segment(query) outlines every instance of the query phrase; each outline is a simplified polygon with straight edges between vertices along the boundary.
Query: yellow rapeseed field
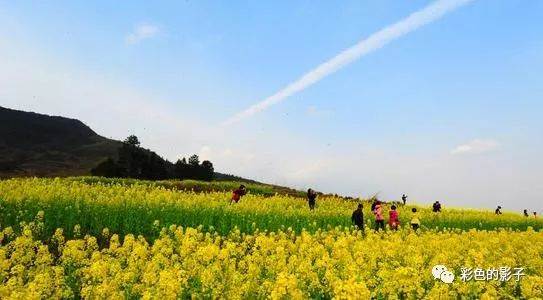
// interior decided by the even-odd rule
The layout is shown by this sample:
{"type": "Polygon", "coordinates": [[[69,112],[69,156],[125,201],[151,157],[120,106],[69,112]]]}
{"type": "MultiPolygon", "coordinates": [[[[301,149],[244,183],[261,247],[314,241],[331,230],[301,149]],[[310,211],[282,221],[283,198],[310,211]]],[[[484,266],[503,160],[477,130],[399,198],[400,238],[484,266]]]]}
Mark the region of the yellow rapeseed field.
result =
{"type": "MultiPolygon", "coordinates": [[[[440,215],[420,206],[422,228],[416,232],[404,225],[397,231],[354,230],[350,222],[350,215],[357,203],[334,198],[319,199],[316,211],[309,211],[304,200],[279,195],[267,198],[249,194],[236,205],[229,204],[229,194],[182,192],[144,185],[91,184],[59,179],[15,179],[0,182],[0,299],[140,299],[185,299],[307,299],[534,299],[543,298],[543,234],[540,220],[530,219],[511,213],[498,216],[486,211],[445,209],[440,215]],[[497,270],[505,267],[522,269],[522,276],[505,278],[484,274],[484,279],[461,280],[465,269],[497,270]],[[452,284],[447,284],[432,276],[431,270],[434,265],[445,265],[456,277],[452,284]]],[[[409,207],[401,207],[400,214],[403,225],[409,221],[409,207]]],[[[366,221],[369,226],[373,219],[365,207],[366,221]]]]}
{"type": "Polygon", "coordinates": [[[122,239],[104,229],[103,236],[108,238],[107,246],[100,249],[96,237],[86,236],[80,239],[66,240],[61,229],[57,230],[48,245],[33,238],[32,226],[27,225],[19,236],[15,236],[9,227],[4,229],[1,235],[3,242],[0,248],[0,298],[23,299],[67,298],[106,299],[142,298],[149,299],[172,299],[189,297],[234,299],[249,298],[293,299],[316,298],[357,299],[455,299],[460,297],[489,299],[504,298],[532,298],[543,297],[543,234],[530,230],[524,232],[500,231],[439,232],[429,231],[417,233],[406,230],[396,232],[376,233],[369,231],[364,235],[359,231],[338,228],[324,231],[295,233],[289,230],[270,233],[243,234],[235,230],[226,236],[173,225],[162,229],[160,237],[151,244],[142,236],[127,235],[122,239]],[[479,267],[483,268],[505,266],[525,268],[525,275],[518,281],[456,281],[449,285],[434,279],[430,271],[434,264],[444,264],[458,276],[462,267],[479,267]]]}
{"type": "MultiPolygon", "coordinates": [[[[166,226],[173,224],[195,227],[202,225],[206,229],[226,234],[235,227],[248,234],[255,229],[274,231],[290,227],[298,233],[303,229],[310,231],[338,226],[351,226],[351,214],[357,205],[357,201],[347,201],[334,197],[317,199],[317,210],[309,211],[306,200],[282,195],[267,197],[256,195],[247,195],[236,205],[230,205],[230,193],[220,192],[197,193],[176,191],[142,184],[125,185],[117,184],[89,184],[63,179],[14,179],[0,182],[0,224],[7,226],[16,226],[22,221],[31,221],[38,211],[44,211],[47,216],[45,223],[46,235],[52,235],[56,228],[64,228],[70,238],[74,226],[79,223],[83,234],[99,235],[104,227],[108,227],[112,232],[120,234],[141,234],[147,237],[153,237],[154,231],[152,224],[156,219],[166,226]]],[[[539,230],[543,228],[543,219],[526,218],[518,214],[506,212],[498,217],[491,211],[464,209],[451,209],[444,203],[444,212],[437,214],[425,207],[418,207],[423,228],[429,229],[458,228],[467,230],[473,228],[488,230],[503,228],[525,230],[529,227],[539,230]]],[[[411,217],[411,206],[398,208],[401,224],[407,226],[411,217]]],[[[372,227],[373,218],[368,201],[364,203],[365,222],[367,226],[372,227]]],[[[389,203],[385,208],[385,217],[390,209],[389,203]]]]}

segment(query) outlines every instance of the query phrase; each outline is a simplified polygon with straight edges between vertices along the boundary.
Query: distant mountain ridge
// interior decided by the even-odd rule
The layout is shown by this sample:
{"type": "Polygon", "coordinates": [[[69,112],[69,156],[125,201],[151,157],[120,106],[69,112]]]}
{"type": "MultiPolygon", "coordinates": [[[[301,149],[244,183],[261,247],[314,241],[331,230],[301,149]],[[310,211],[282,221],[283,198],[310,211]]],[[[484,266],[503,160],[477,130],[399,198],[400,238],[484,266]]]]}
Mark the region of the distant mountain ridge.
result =
{"type": "Polygon", "coordinates": [[[91,168],[108,157],[116,157],[118,149],[123,143],[100,136],[89,127],[79,120],[16,110],[0,107],[0,177],[25,176],[63,176],[88,175],[91,168]]]}
{"type": "MultiPolygon", "coordinates": [[[[0,106],[0,178],[24,176],[36,176],[41,177],[90,175],[90,170],[109,157],[117,159],[119,149],[123,143],[119,141],[106,138],[99,135],[88,126],[79,120],[58,116],[54,116],[5,108],[0,106]]],[[[215,180],[239,181],[251,183],[260,183],[260,182],[232,175],[215,172],[215,180]]]]}

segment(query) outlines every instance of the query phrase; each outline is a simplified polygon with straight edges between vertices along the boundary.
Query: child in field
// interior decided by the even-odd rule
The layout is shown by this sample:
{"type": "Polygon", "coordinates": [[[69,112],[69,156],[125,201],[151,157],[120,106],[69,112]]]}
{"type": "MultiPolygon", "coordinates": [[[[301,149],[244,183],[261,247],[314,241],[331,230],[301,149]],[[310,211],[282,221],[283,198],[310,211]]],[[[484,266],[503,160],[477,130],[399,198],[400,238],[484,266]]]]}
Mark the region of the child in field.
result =
{"type": "Polygon", "coordinates": [[[382,204],[380,201],[376,201],[375,206],[373,212],[375,216],[376,220],[376,230],[383,229],[384,231],[384,219],[382,211],[382,204]]]}
{"type": "Polygon", "coordinates": [[[241,197],[245,195],[247,191],[246,192],[246,188],[244,185],[240,185],[240,186],[238,189],[234,190],[232,196],[231,203],[237,203],[240,201],[241,197]]]}
{"type": "Polygon", "coordinates": [[[415,231],[419,229],[421,223],[419,217],[419,215],[416,208],[412,208],[412,218],[410,222],[410,223],[412,227],[415,231]]]}
{"type": "Polygon", "coordinates": [[[528,210],[526,209],[524,209],[524,215],[525,217],[529,217],[528,210]]]}
{"type": "Polygon", "coordinates": [[[395,205],[392,205],[389,214],[389,225],[392,230],[397,230],[400,223],[399,219],[399,215],[395,205]]]}

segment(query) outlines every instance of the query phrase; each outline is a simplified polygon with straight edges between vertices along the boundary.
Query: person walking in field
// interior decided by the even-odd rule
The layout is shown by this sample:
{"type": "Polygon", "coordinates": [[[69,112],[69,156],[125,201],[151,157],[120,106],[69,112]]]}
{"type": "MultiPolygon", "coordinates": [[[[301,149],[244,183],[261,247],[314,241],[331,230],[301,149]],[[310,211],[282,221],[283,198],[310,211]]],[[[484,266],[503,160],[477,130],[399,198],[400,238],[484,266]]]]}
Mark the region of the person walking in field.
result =
{"type": "Polygon", "coordinates": [[[406,205],[407,197],[404,193],[402,196],[402,200],[404,207],[406,205]]]}
{"type": "Polygon", "coordinates": [[[441,213],[441,205],[439,201],[436,201],[433,205],[433,212],[439,213],[440,211],[441,213]]]}
{"type": "Polygon", "coordinates": [[[375,222],[376,222],[375,226],[375,230],[379,230],[382,229],[384,230],[385,225],[382,208],[382,204],[381,202],[377,200],[374,208],[373,212],[375,216],[375,222]]]}
{"type": "Polygon", "coordinates": [[[399,214],[397,210],[396,210],[397,208],[394,204],[393,206],[392,204],[391,209],[389,212],[389,225],[392,230],[397,230],[400,223],[399,218],[399,214]]]}
{"type": "Polygon", "coordinates": [[[351,219],[353,223],[358,229],[363,231],[364,229],[364,223],[363,210],[363,206],[362,204],[358,204],[357,210],[353,211],[351,219]]]}
{"type": "Polygon", "coordinates": [[[501,215],[503,213],[501,211],[502,207],[500,206],[498,206],[495,211],[496,216],[497,215],[501,215]]]}
{"type": "Polygon", "coordinates": [[[523,212],[525,217],[529,217],[528,210],[526,209],[525,208],[523,212]]]}
{"type": "Polygon", "coordinates": [[[247,192],[246,188],[242,183],[239,188],[233,191],[232,196],[231,203],[237,203],[240,201],[241,197],[245,195],[247,192]]]}
{"type": "Polygon", "coordinates": [[[537,219],[537,213],[535,210],[533,213],[534,219],[537,219]]]}
{"type": "Polygon", "coordinates": [[[419,213],[418,213],[416,208],[412,208],[412,217],[410,223],[413,230],[417,231],[420,227],[421,222],[419,217],[419,213]]]}
{"type": "Polygon", "coordinates": [[[310,188],[309,190],[308,188],[307,195],[308,203],[310,210],[314,210],[316,203],[317,194],[315,191],[310,188]]]}

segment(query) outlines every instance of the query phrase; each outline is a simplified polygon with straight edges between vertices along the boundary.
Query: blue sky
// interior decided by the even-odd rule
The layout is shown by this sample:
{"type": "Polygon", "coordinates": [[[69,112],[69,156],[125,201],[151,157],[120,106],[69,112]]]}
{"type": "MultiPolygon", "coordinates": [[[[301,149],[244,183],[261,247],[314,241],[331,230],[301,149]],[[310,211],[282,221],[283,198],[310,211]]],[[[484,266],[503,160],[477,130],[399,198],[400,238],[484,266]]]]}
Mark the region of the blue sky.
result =
{"type": "Polygon", "coordinates": [[[438,20],[400,38],[358,60],[279,104],[227,128],[218,125],[233,115],[273,94],[308,71],[364,38],[428,5],[432,1],[344,1],[340,3],[308,1],[175,1],[170,2],[0,1],[0,105],[79,118],[103,135],[120,139],[132,132],[140,136],[144,144],[172,160],[195,152],[213,160],[218,170],[301,188],[314,187],[323,191],[365,196],[378,192],[386,199],[395,199],[405,192],[415,201],[427,204],[437,200],[459,206],[492,207],[499,204],[512,210],[527,208],[541,210],[543,151],[543,74],[543,2],[475,0],[438,20]]]}

